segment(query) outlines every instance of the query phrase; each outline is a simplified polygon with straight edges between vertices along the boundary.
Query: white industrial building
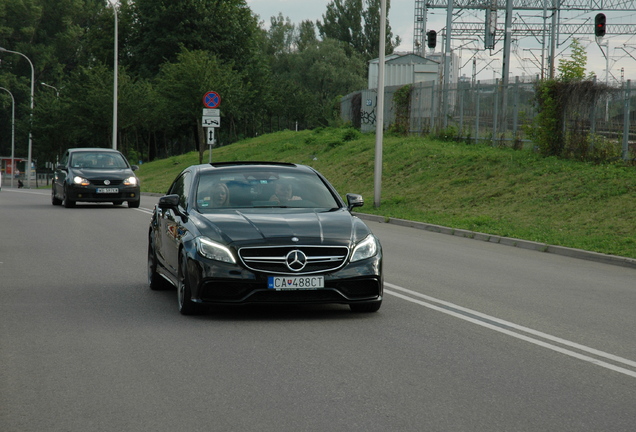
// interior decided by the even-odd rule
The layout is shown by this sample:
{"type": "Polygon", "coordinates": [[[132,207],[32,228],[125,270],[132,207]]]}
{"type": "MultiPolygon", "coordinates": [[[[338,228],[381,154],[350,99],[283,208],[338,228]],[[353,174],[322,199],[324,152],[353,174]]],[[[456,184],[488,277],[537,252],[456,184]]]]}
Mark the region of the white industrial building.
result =
{"type": "MultiPolygon", "coordinates": [[[[394,86],[401,86],[414,83],[428,81],[438,81],[440,65],[437,61],[419,56],[415,54],[407,54],[403,55],[397,54],[392,54],[385,57],[385,86],[389,87],[394,86]]],[[[368,84],[368,89],[377,89],[378,81],[379,59],[374,59],[369,61],[368,84]]]]}

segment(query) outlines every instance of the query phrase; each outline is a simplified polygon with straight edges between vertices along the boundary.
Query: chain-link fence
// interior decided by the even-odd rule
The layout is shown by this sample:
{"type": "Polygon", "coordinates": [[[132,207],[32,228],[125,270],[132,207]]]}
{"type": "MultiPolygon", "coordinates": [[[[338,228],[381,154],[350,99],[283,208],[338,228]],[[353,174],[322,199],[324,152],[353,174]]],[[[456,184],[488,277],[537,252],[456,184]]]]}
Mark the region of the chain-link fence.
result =
{"type": "MultiPolygon", "coordinates": [[[[495,145],[519,148],[535,146],[531,136],[533,128],[537,127],[535,120],[537,115],[536,80],[517,77],[505,85],[498,80],[492,81],[462,82],[451,85],[446,90],[433,81],[411,84],[408,112],[408,124],[401,130],[407,130],[412,134],[431,134],[469,141],[476,140],[490,142],[495,145]]],[[[636,105],[628,82],[621,86],[605,88],[602,96],[578,100],[575,107],[563,111],[563,137],[575,130],[579,133],[600,136],[612,141],[618,146],[623,159],[633,158],[636,153],[636,119],[632,110],[636,105]]],[[[375,132],[377,113],[377,89],[368,89],[349,94],[341,99],[341,115],[343,120],[352,124],[363,132],[375,132]]],[[[398,119],[398,108],[394,103],[394,96],[403,86],[386,87],[384,115],[385,130],[403,119],[398,119]]]]}

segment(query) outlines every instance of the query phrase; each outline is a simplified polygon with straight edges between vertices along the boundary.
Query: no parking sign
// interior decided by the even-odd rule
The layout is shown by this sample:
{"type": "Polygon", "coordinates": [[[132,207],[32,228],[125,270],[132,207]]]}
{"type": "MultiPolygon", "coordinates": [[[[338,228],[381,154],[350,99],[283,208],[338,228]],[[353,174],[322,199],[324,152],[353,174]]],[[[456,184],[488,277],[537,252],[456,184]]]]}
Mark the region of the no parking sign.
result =
{"type": "Polygon", "coordinates": [[[221,98],[219,94],[213,91],[207,91],[203,97],[203,105],[207,108],[218,108],[221,102],[221,98]]]}

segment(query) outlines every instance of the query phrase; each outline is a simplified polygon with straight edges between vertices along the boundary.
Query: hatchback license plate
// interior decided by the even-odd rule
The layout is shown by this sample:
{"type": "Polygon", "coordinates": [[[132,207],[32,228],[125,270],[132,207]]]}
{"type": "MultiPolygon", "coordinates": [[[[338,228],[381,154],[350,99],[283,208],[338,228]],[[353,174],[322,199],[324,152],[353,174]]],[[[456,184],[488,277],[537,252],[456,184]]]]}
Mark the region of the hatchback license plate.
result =
{"type": "Polygon", "coordinates": [[[278,290],[311,290],[325,287],[324,286],[324,276],[283,276],[277,277],[268,277],[268,288],[278,290]]]}
{"type": "Polygon", "coordinates": [[[110,194],[114,194],[119,193],[119,189],[117,188],[97,188],[96,192],[99,193],[110,194]]]}

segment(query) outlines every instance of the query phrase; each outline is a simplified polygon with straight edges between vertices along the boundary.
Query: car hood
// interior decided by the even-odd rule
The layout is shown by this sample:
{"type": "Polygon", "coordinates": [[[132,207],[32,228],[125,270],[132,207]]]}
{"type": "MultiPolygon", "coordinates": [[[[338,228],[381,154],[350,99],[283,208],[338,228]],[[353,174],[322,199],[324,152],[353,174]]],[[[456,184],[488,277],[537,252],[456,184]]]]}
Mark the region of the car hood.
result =
{"type": "Polygon", "coordinates": [[[124,179],[133,176],[132,170],[128,168],[120,169],[111,169],[89,168],[73,168],[73,175],[78,175],[88,179],[104,178],[115,179],[124,179]]]}
{"type": "Polygon", "coordinates": [[[210,214],[203,214],[199,220],[198,227],[201,234],[228,244],[236,243],[243,244],[253,243],[266,244],[288,244],[294,236],[300,244],[339,244],[348,245],[352,242],[356,242],[368,235],[370,231],[361,220],[353,216],[346,209],[340,209],[329,211],[305,210],[299,210],[291,212],[283,212],[278,209],[273,209],[269,212],[243,211],[227,211],[210,214]]]}

